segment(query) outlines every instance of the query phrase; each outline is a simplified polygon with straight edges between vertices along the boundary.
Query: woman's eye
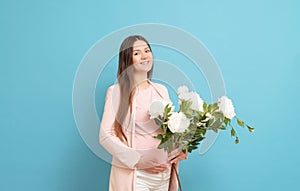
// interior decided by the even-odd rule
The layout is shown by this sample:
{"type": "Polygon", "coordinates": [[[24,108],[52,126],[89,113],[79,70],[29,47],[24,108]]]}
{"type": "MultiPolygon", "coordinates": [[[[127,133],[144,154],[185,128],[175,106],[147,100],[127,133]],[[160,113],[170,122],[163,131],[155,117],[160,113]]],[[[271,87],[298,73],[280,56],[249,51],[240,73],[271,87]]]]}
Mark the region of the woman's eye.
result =
{"type": "Polygon", "coordinates": [[[137,53],[136,51],[134,54],[135,56],[139,54],[137,53]]]}

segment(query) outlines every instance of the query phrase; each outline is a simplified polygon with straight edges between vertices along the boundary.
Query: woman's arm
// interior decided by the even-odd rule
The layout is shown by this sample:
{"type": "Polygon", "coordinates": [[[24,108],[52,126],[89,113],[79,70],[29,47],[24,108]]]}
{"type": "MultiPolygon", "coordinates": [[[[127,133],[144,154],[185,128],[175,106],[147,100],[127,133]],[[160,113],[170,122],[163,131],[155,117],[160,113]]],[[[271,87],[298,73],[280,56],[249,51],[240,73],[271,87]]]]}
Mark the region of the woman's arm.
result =
{"type": "Polygon", "coordinates": [[[132,148],[129,147],[120,140],[115,134],[114,128],[113,126],[115,119],[117,108],[115,108],[113,103],[118,102],[119,96],[115,96],[115,93],[113,96],[113,91],[116,86],[110,86],[107,91],[105,105],[101,123],[100,128],[99,141],[102,146],[112,155],[117,163],[118,166],[128,168],[134,168],[134,167],[139,160],[141,156],[140,155],[137,151],[132,148]]]}

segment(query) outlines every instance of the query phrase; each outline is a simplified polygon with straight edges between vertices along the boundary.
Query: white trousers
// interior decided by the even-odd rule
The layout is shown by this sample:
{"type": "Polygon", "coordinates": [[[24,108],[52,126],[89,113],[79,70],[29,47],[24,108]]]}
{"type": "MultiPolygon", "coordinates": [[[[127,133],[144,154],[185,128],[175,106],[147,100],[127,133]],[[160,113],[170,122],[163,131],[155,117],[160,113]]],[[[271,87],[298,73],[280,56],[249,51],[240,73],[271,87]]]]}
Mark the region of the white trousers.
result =
{"type": "Polygon", "coordinates": [[[151,174],[146,172],[142,170],[137,170],[136,172],[137,174],[135,190],[138,191],[168,191],[170,175],[171,170],[168,170],[164,172],[157,174],[151,174]]]}

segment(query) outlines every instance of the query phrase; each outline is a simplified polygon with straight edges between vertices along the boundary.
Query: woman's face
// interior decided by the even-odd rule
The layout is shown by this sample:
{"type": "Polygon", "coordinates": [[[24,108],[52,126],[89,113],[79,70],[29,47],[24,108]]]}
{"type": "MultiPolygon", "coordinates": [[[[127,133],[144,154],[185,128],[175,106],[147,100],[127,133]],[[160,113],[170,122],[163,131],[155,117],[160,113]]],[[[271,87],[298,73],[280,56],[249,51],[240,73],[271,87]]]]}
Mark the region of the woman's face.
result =
{"type": "Polygon", "coordinates": [[[135,70],[135,72],[147,72],[151,70],[153,63],[153,58],[152,53],[147,43],[141,40],[137,40],[133,45],[133,54],[132,56],[133,66],[135,70]]]}

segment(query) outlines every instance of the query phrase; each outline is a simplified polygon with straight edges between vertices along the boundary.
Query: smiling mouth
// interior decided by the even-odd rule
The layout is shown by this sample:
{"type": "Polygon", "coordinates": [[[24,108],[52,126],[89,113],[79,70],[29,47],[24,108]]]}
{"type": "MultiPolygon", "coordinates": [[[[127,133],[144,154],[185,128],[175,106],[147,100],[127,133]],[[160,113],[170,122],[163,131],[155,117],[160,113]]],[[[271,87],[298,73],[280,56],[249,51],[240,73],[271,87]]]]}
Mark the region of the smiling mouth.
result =
{"type": "Polygon", "coordinates": [[[150,64],[150,61],[144,61],[146,62],[142,62],[139,64],[146,65],[150,64]]]}

